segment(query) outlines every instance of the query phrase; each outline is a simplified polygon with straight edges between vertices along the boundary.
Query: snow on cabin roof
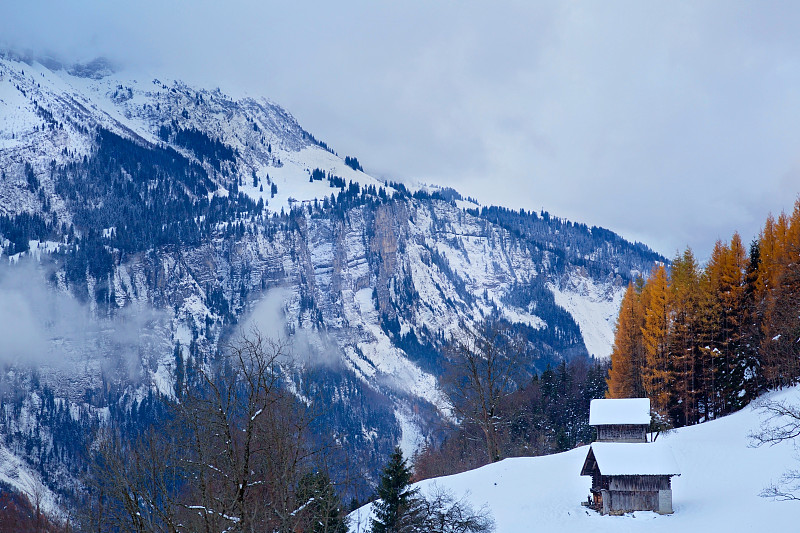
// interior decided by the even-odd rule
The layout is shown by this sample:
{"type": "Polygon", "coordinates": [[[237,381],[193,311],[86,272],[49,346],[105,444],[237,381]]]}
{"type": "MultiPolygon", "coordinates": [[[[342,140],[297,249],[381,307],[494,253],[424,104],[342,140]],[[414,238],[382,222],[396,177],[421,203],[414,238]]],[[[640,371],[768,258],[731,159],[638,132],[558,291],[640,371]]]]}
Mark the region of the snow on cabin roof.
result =
{"type": "Polygon", "coordinates": [[[651,443],[596,443],[591,444],[590,453],[594,455],[600,473],[605,476],[614,475],[680,475],[680,471],[670,448],[666,445],[651,443]]]}
{"type": "Polygon", "coordinates": [[[620,424],[632,424],[637,425],[650,423],[650,400],[647,398],[636,398],[634,399],[595,399],[591,401],[589,423],[591,426],[620,424]]]}

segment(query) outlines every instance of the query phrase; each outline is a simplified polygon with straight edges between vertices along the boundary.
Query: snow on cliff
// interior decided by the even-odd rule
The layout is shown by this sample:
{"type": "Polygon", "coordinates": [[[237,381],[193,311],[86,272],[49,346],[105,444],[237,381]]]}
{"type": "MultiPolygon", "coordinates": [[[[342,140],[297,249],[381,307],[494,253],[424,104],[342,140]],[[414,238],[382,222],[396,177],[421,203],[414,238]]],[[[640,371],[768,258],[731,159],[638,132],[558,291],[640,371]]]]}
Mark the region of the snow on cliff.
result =
{"type": "Polygon", "coordinates": [[[589,354],[599,358],[606,358],[610,357],[614,340],[616,322],[625,288],[606,283],[599,283],[588,276],[583,276],[574,272],[559,286],[548,284],[557,304],[571,314],[579,327],[589,354]]]}

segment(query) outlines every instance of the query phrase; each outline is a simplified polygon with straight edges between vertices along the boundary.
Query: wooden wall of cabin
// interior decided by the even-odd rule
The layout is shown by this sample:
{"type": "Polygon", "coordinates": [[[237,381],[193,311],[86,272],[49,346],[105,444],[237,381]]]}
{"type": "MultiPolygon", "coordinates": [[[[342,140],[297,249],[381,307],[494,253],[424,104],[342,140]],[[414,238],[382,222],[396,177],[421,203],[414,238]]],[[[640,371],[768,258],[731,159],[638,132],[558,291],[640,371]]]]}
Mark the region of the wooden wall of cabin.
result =
{"type": "Polygon", "coordinates": [[[659,501],[659,491],[609,491],[605,493],[606,503],[611,511],[622,511],[626,512],[633,511],[652,511],[658,509],[659,501]]]}
{"type": "Polygon", "coordinates": [[[671,481],[670,476],[634,475],[628,476],[600,476],[608,479],[607,489],[614,491],[648,491],[671,490],[671,481]]]}
{"type": "Polygon", "coordinates": [[[597,442],[647,442],[646,433],[647,426],[641,425],[601,425],[596,427],[597,431],[597,442]]]}

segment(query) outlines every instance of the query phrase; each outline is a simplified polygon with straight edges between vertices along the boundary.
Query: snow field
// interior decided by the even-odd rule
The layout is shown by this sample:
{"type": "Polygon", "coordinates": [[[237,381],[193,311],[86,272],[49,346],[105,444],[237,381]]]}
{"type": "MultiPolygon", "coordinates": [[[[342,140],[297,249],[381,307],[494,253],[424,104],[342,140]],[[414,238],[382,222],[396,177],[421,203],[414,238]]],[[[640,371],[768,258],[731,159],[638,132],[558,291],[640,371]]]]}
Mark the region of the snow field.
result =
{"type": "MultiPolygon", "coordinates": [[[[533,531],[574,533],[601,532],[615,533],[638,532],[658,533],[691,532],[789,532],[798,530],[797,519],[800,506],[797,502],[780,502],[760,497],[759,492],[788,469],[800,467],[800,462],[791,443],[786,442],[770,447],[751,448],[748,434],[758,429],[762,416],[756,407],[751,406],[724,418],[661,435],[653,445],[669,445],[683,474],[672,479],[674,515],[661,515],[651,512],[636,512],[621,516],[602,516],[579,505],[589,496],[590,478],[578,475],[588,452],[588,445],[564,453],[532,458],[513,458],[460,474],[424,481],[417,484],[423,493],[429,493],[435,485],[450,490],[457,497],[465,496],[475,509],[486,503],[495,518],[498,533],[525,533],[533,531]]],[[[351,514],[351,533],[368,531],[370,508],[369,504],[351,514]]],[[[800,403],[800,386],[768,395],[768,399],[800,403]]]]}

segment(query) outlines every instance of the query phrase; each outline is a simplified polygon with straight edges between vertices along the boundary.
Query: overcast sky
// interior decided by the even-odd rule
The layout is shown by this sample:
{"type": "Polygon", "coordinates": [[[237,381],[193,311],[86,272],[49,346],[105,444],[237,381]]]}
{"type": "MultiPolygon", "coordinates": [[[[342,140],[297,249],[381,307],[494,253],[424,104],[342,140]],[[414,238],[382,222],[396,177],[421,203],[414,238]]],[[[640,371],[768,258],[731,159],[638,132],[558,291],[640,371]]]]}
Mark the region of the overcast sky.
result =
{"type": "Polygon", "coordinates": [[[790,211],[800,188],[800,3],[715,1],[651,2],[416,1],[390,2],[345,0],[318,2],[143,0],[129,2],[5,0],[0,4],[0,38],[6,45],[75,60],[104,55],[129,69],[172,77],[241,94],[262,95],[290,110],[304,127],[342,154],[355,155],[373,175],[449,185],[484,202],[539,210],[614,230],[670,256],[688,244],[704,259],[718,237],[727,240],[737,229],[747,242],[757,234],[768,212],[790,211]]]}

